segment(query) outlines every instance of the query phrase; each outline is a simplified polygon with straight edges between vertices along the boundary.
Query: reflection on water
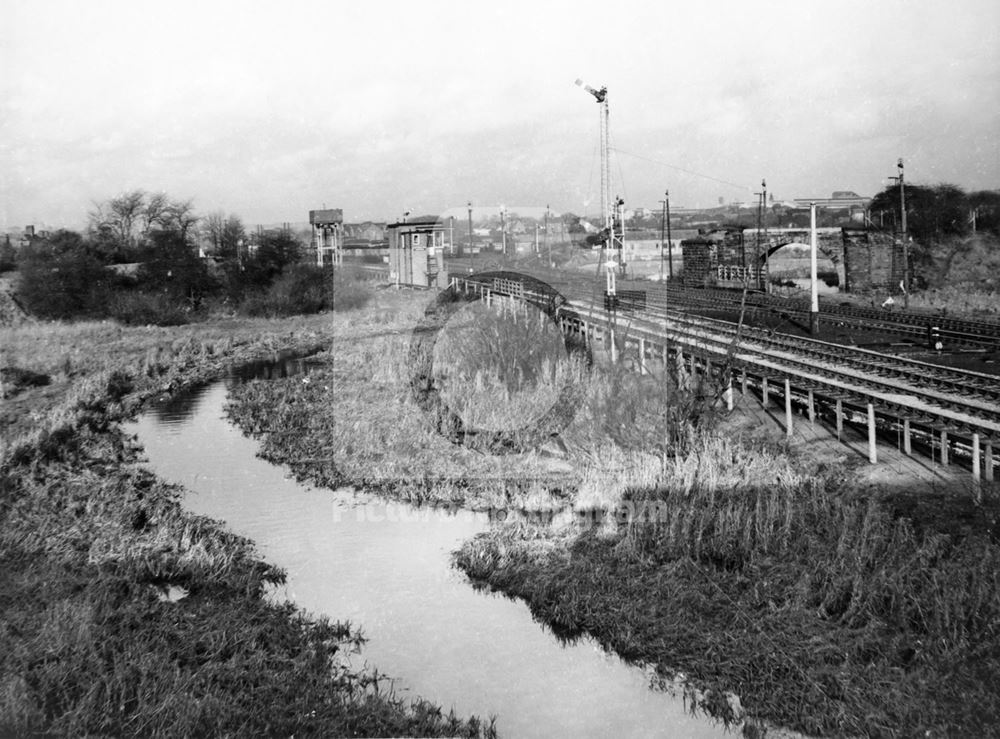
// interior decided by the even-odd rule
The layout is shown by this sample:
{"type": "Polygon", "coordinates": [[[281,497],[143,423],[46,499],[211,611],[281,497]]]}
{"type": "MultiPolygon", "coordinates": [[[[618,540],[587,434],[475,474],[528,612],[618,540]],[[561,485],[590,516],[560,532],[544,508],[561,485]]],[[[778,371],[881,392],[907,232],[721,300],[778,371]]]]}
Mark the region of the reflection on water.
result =
{"type": "MultiPolygon", "coordinates": [[[[273,358],[246,363],[231,369],[225,381],[227,385],[243,383],[258,379],[272,380],[290,377],[308,372],[312,365],[310,359],[280,354],[273,358]]],[[[159,422],[169,425],[186,420],[192,416],[196,407],[207,389],[207,383],[191,387],[181,394],[165,395],[149,410],[159,422]]]]}
{"type": "Polygon", "coordinates": [[[151,407],[150,412],[159,423],[167,425],[181,423],[192,417],[200,400],[207,390],[207,384],[192,387],[184,392],[172,396],[166,395],[151,407]]]}
{"type": "Polygon", "coordinates": [[[358,624],[369,641],[358,658],[395,678],[398,696],[420,696],[465,715],[498,716],[498,727],[504,736],[615,736],[713,737],[726,735],[721,725],[686,714],[681,697],[649,689],[649,675],[605,652],[588,638],[565,645],[532,618],[525,604],[474,589],[450,564],[450,555],[463,541],[490,526],[487,514],[419,508],[344,491],[320,490],[296,483],[279,468],[256,458],[257,443],[245,437],[222,417],[227,384],[219,382],[200,389],[185,401],[170,401],[171,411],[153,410],[126,429],[138,435],[154,470],[165,479],[185,485],[191,491],[184,504],[191,511],[224,520],[232,530],[257,542],[263,556],[289,573],[285,595],[309,611],[358,624]]]}

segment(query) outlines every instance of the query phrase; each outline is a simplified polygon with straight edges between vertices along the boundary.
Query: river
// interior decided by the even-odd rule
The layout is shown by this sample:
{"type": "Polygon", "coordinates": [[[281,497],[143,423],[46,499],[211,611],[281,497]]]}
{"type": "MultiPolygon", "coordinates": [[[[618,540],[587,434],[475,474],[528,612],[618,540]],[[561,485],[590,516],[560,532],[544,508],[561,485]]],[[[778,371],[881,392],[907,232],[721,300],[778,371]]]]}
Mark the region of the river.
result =
{"type": "Polygon", "coordinates": [[[451,566],[450,554],[465,540],[491,525],[484,514],[421,509],[350,491],[318,489],[295,481],[283,469],[257,458],[258,442],[247,438],[224,418],[223,407],[232,378],[210,384],[151,408],[125,430],[138,436],[152,469],[160,478],[186,486],[185,508],[225,522],[229,529],[255,541],[264,559],[287,570],[287,585],[275,596],[287,598],[309,612],[352,622],[368,639],[354,665],[366,663],[393,678],[397,696],[422,697],[462,715],[497,716],[497,729],[506,737],[558,736],[689,737],[732,737],[716,721],[687,713],[680,694],[651,688],[649,673],[606,652],[588,637],[566,644],[531,616],[526,604],[473,588],[465,576],[451,566]]]}

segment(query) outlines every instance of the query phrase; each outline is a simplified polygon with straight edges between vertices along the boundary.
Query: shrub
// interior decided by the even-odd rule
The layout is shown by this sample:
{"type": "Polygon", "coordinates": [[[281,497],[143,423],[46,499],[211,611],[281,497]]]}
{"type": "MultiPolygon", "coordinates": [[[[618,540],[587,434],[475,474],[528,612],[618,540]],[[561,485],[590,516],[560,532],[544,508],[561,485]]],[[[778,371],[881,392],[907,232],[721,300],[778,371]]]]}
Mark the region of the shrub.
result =
{"type": "Polygon", "coordinates": [[[189,322],[190,314],[171,297],[163,293],[154,293],[136,290],[137,291],[119,291],[110,299],[108,312],[111,316],[122,323],[129,325],[153,325],[164,326],[181,325],[189,322]]]}
{"type": "Polygon", "coordinates": [[[11,271],[16,268],[16,251],[10,243],[8,238],[4,243],[0,243],[0,272],[11,271]]]}
{"type": "Polygon", "coordinates": [[[216,292],[219,285],[209,272],[207,265],[198,255],[195,249],[180,232],[163,231],[152,234],[152,242],[143,255],[145,260],[138,272],[139,283],[148,291],[156,290],[169,295],[174,304],[186,303],[193,309],[198,309],[203,300],[216,292]]]}
{"type": "Polygon", "coordinates": [[[334,280],[333,310],[338,311],[354,310],[362,307],[367,304],[372,295],[371,288],[363,282],[361,276],[350,277],[339,273],[334,280]]]}
{"type": "MultiPolygon", "coordinates": [[[[323,268],[312,265],[300,264],[286,269],[266,291],[257,291],[244,300],[241,310],[250,315],[279,316],[315,313],[331,308],[329,275],[323,268]]],[[[367,301],[367,290],[338,276],[334,285],[334,308],[343,309],[343,303],[347,303],[349,307],[358,307],[367,301]],[[349,294],[341,300],[341,290],[346,290],[349,294]]]]}
{"type": "Polygon", "coordinates": [[[38,317],[54,319],[65,319],[102,316],[105,312],[108,292],[117,280],[97,259],[80,250],[59,251],[42,242],[29,248],[20,267],[21,277],[18,289],[18,296],[28,311],[38,317]]]}

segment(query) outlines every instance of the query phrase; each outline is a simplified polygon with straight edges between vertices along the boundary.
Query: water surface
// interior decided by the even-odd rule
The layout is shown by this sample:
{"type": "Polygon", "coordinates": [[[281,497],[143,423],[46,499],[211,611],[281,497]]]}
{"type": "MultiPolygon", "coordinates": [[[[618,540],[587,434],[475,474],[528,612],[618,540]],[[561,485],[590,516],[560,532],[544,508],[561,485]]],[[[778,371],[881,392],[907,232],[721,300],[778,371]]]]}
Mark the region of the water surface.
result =
{"type": "Polygon", "coordinates": [[[288,571],[285,596],[310,612],[353,622],[369,640],[353,664],[368,664],[393,677],[397,695],[424,698],[463,715],[497,716],[500,734],[510,737],[594,736],[715,737],[727,735],[721,724],[686,713],[681,696],[650,689],[648,673],[606,652],[588,637],[567,646],[534,619],[525,604],[474,589],[463,574],[451,567],[450,555],[462,542],[490,526],[486,514],[420,509],[346,491],[321,490],[295,482],[283,469],[255,457],[258,446],[222,417],[227,385],[221,380],[151,410],[126,428],[143,443],[152,469],[165,480],[183,484],[190,491],[183,503],[190,511],[225,521],[230,529],[255,541],[264,558],[288,571]]]}

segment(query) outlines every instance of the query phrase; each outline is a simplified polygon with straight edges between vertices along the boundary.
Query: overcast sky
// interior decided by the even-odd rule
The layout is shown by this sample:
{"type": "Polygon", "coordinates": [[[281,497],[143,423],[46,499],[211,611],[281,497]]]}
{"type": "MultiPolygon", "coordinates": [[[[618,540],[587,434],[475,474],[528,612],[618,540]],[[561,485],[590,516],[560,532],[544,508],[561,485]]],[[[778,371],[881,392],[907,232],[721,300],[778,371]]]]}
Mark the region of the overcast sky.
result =
{"type": "Polygon", "coordinates": [[[196,210],[236,212],[249,224],[305,220],[310,208],[341,207],[348,221],[393,219],[403,212],[440,213],[466,205],[544,206],[581,213],[599,211],[598,106],[573,80],[609,87],[614,189],[632,206],[656,208],[667,187],[674,207],[753,199],[763,177],[775,198],[828,197],[835,190],[877,193],[904,157],[908,182],[951,182],[970,190],[1000,187],[1000,4],[997,0],[675,1],[387,2],[191,2],[0,0],[0,220],[6,228],[32,223],[82,228],[91,203],[135,187],[195,200],[196,210]]]}

